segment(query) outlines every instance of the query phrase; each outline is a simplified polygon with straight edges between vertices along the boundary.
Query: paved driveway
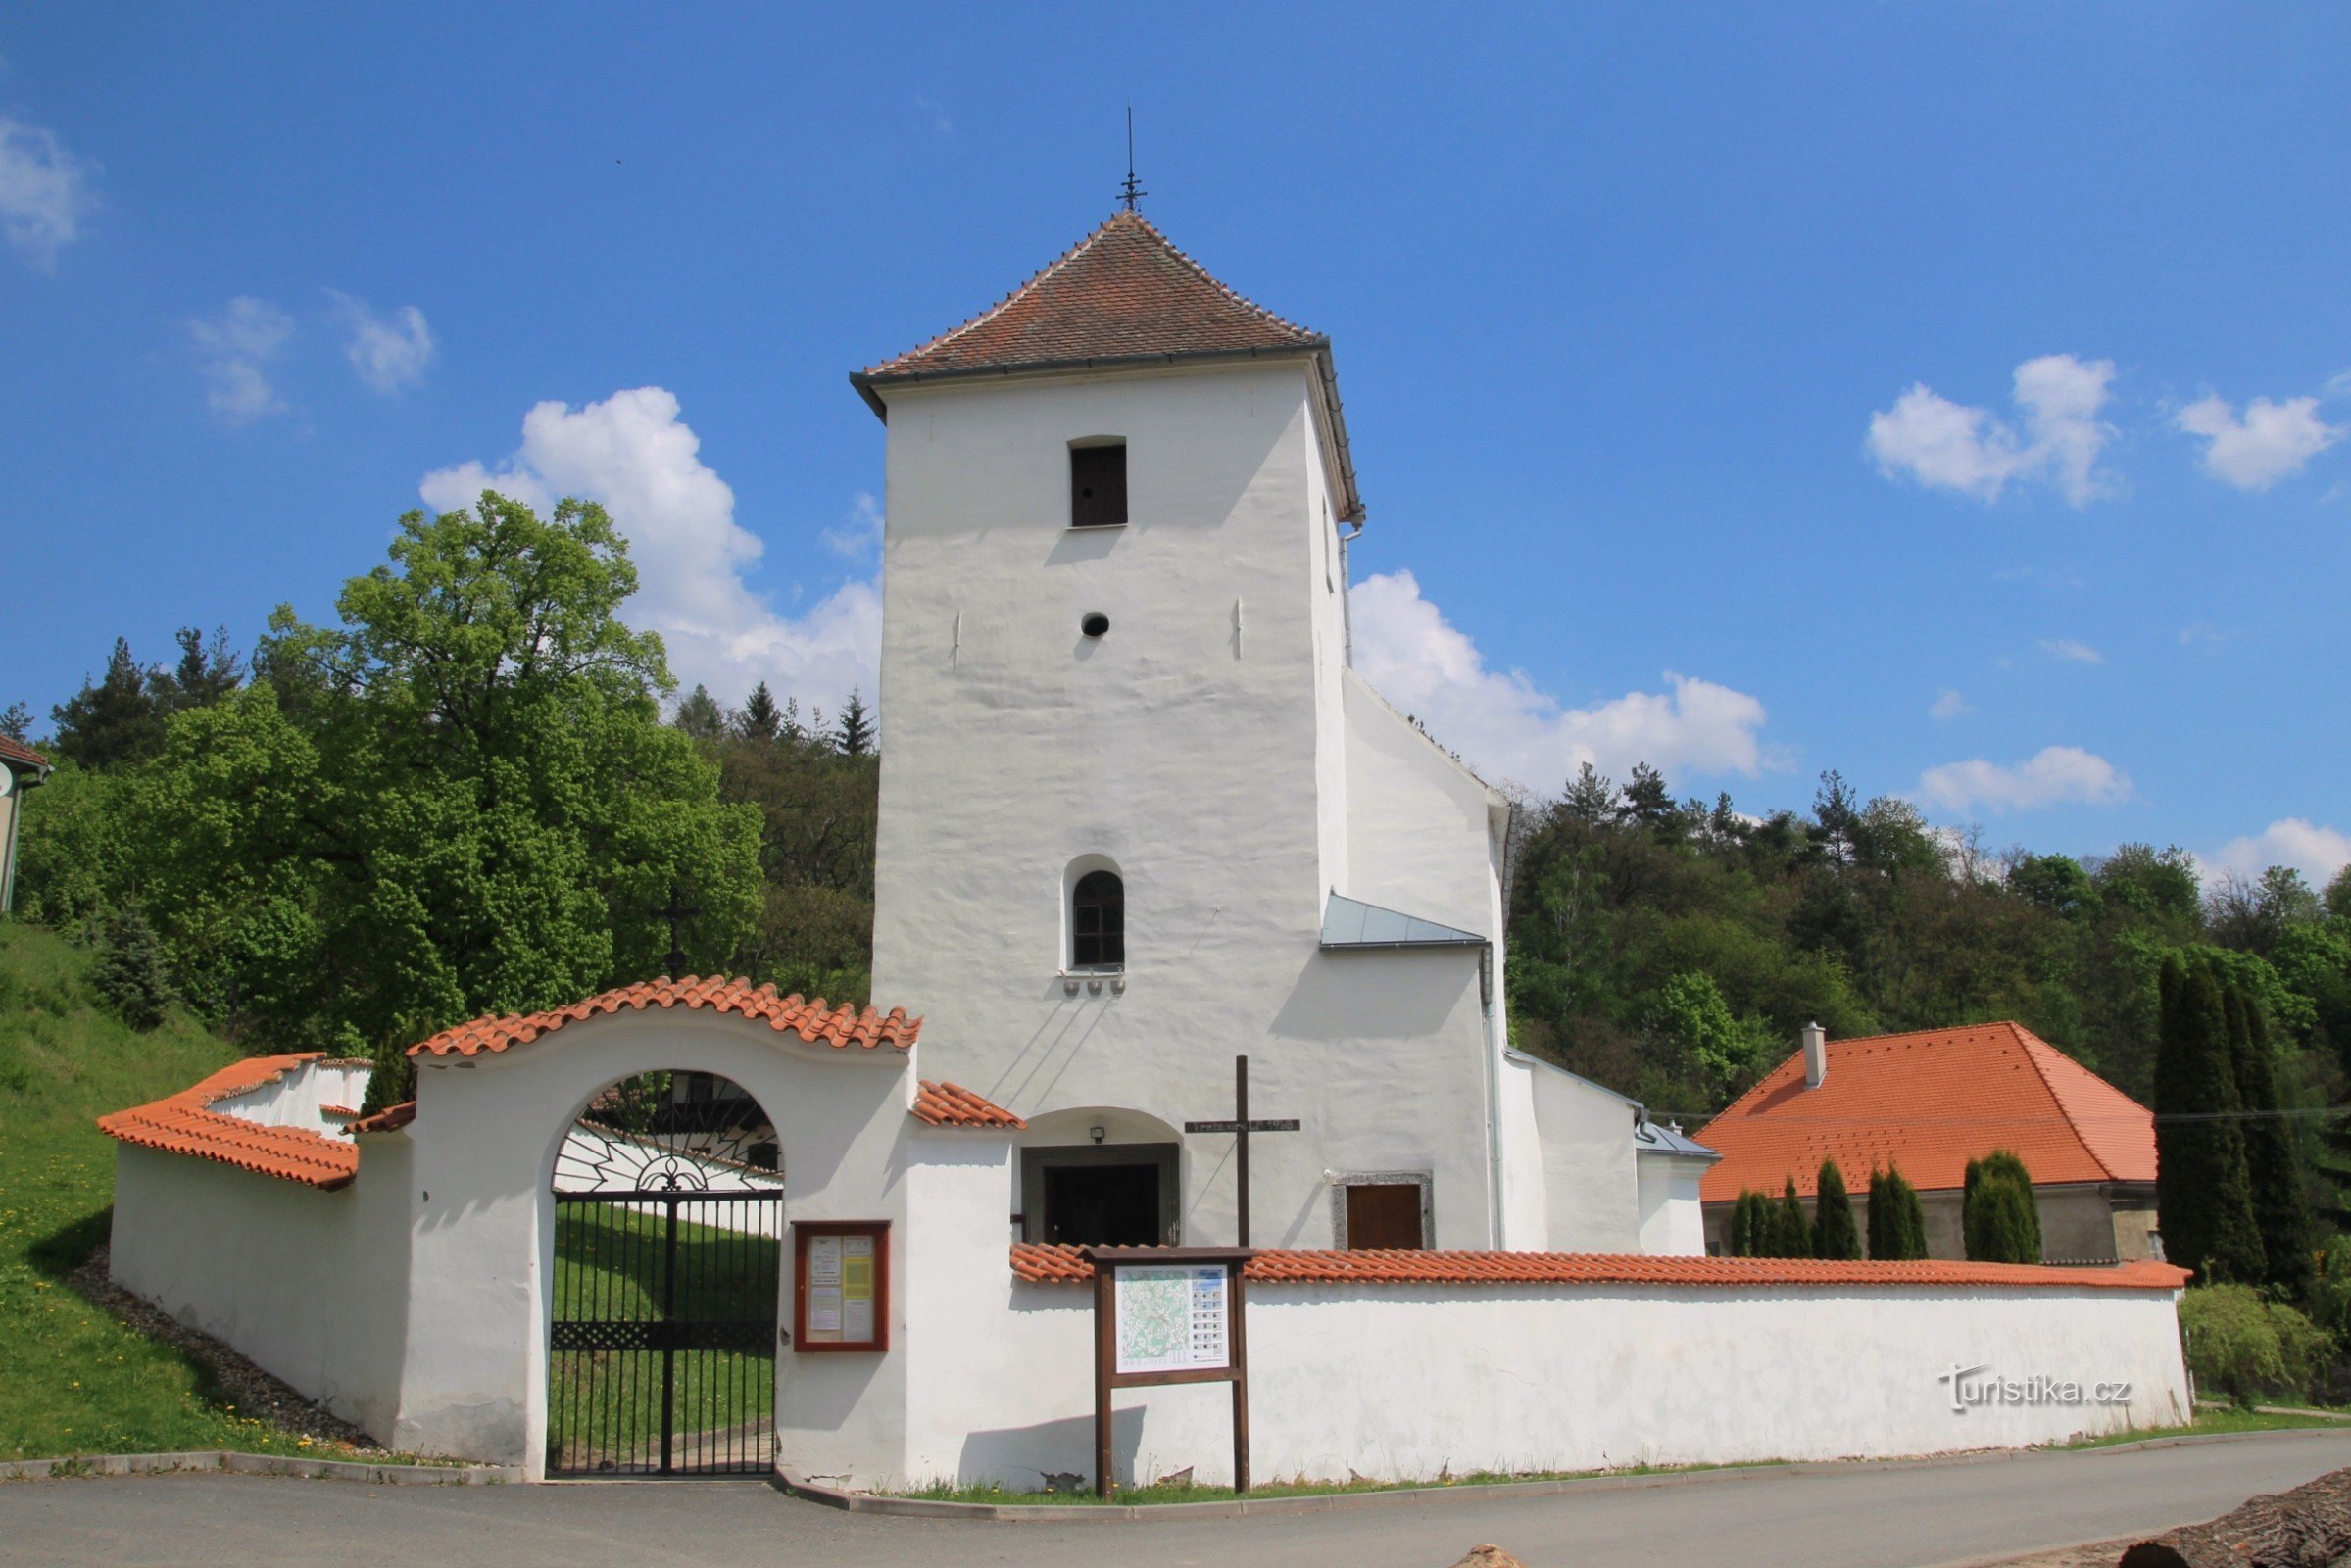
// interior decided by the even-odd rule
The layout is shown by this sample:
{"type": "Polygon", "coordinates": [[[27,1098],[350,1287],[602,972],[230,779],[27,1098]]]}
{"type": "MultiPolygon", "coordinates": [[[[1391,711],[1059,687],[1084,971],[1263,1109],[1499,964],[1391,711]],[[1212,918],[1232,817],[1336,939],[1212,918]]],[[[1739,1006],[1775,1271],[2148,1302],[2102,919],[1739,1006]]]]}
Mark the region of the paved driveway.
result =
{"type": "Polygon", "coordinates": [[[975,1564],[1281,1564],[1285,1568],[1445,1568],[1478,1542],[1495,1541],[1536,1568],[1919,1568],[2156,1529],[2220,1513],[2257,1492],[2277,1491],[2351,1463],[2351,1430],[2283,1433],[2123,1452],[2090,1450],[1898,1468],[1738,1471],[1673,1484],[1493,1501],[1452,1499],[1320,1513],[1180,1522],[988,1524],[853,1516],[789,1498],[759,1483],[588,1484],[551,1487],[394,1488],[208,1475],[0,1484],[0,1563],[247,1568],[254,1564],[640,1568],[857,1563],[861,1568],[955,1568],[975,1564]]]}

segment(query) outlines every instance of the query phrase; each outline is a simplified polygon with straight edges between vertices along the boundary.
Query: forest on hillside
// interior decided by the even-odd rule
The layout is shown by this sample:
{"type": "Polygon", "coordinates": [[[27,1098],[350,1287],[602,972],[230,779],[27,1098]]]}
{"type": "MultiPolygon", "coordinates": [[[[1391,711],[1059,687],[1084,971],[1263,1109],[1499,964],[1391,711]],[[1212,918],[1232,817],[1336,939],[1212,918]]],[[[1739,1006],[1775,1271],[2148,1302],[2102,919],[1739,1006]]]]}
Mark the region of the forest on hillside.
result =
{"type": "MultiPolygon", "coordinates": [[[[177,661],[145,663],[120,639],[100,669],[41,726],[20,703],[0,722],[59,762],[24,813],[17,914],[86,943],[147,955],[154,985],[251,1049],[382,1050],[481,1012],[537,1009],[660,970],[674,935],[688,964],[839,1000],[868,1000],[877,767],[875,723],[856,692],[828,718],[755,688],[732,707],[698,687],[678,697],[658,638],[628,630],[614,612],[635,584],[625,546],[599,508],[566,502],[548,517],[491,495],[473,510],[405,516],[390,563],[346,583],[335,624],[313,627],[282,608],[248,656],[220,633],[180,632],[177,661]]],[[[1831,771],[1806,811],[1741,812],[1730,798],[1676,800],[1659,771],[1640,765],[1621,783],[1588,768],[1516,810],[1508,874],[1508,1001],[1513,1043],[1688,1121],[1717,1110],[1786,1054],[1808,1019],[1839,1037],[2013,1017],[2145,1102],[2154,1093],[2160,975],[2168,958],[2208,968],[2261,1004],[2278,1045],[2280,1103],[2310,1109],[2341,1103],[2351,1080],[2351,870],[2317,889],[2286,867],[2207,888],[2183,851],[2131,844],[2087,861],[1938,831],[1900,798],[1864,799],[1831,771]]],[[[2316,1157],[2322,1117],[2297,1132],[2316,1157]]]]}

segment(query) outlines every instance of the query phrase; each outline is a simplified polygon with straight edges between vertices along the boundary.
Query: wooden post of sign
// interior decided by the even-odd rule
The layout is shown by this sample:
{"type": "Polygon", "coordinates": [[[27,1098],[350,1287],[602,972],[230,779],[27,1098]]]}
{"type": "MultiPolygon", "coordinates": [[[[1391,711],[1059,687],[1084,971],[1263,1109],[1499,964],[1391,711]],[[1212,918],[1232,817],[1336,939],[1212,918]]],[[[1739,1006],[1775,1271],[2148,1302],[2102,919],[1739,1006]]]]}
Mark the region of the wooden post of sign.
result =
{"type": "Polygon", "coordinates": [[[1114,1269],[1098,1262],[1094,1267],[1095,1369],[1095,1474],[1097,1496],[1107,1499],[1112,1490],[1112,1391],[1115,1374],[1114,1293],[1114,1269]]]}
{"type": "MultiPolygon", "coordinates": [[[[1250,1489],[1249,1446],[1244,1264],[1236,1261],[1227,1270],[1230,1312],[1228,1339],[1233,1375],[1231,1388],[1235,1486],[1236,1494],[1247,1494],[1250,1489]]],[[[1241,1113],[1246,1120],[1246,1102],[1241,1113]]]]}
{"type": "Polygon", "coordinates": [[[1243,1271],[1252,1252],[1243,1249],[1191,1247],[1161,1248],[1087,1247],[1081,1254],[1093,1269],[1095,1329],[1095,1487],[1098,1497],[1108,1498],[1114,1493],[1112,1391],[1124,1388],[1225,1382],[1232,1383],[1236,1491],[1249,1490],[1249,1452],[1246,1338],[1243,1323],[1243,1271]],[[1155,1370],[1121,1371],[1117,1359],[1117,1274],[1120,1267],[1214,1266],[1224,1271],[1226,1314],[1223,1364],[1168,1367],[1155,1370]]]}

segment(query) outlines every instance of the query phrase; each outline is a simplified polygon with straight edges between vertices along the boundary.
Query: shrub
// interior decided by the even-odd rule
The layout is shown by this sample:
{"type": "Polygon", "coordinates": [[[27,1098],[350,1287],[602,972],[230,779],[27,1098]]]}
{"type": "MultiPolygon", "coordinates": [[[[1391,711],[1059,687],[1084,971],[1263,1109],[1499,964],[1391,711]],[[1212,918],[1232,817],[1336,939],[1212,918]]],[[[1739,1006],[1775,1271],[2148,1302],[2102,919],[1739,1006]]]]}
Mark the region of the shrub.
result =
{"type": "Polygon", "coordinates": [[[1916,1260],[1928,1257],[1923,1204],[1915,1189],[1894,1167],[1872,1173],[1869,1202],[1869,1256],[1875,1260],[1916,1260]]]}
{"type": "Polygon", "coordinates": [[[1971,1261],[2039,1263],[2042,1256],[2040,1225],[2031,1180],[2020,1158],[2008,1151],[1996,1150],[1983,1158],[1969,1161],[1964,1179],[1963,1225],[1966,1253],[1971,1261]]]}
{"type": "Polygon", "coordinates": [[[2223,1284],[2194,1287],[2183,1293],[2180,1314],[2187,1345],[2188,1364],[2201,1390],[2223,1393],[2242,1405],[2266,1396],[2308,1397],[2315,1380],[2326,1370],[2333,1346],[2326,1332],[2294,1308],[2264,1300],[2254,1288],[2242,1285],[2223,1284]]]}
{"type": "Polygon", "coordinates": [[[99,956],[91,972],[91,984],[108,1007],[134,1029],[147,1031],[161,1024],[173,998],[164,947],[152,926],[135,907],[126,907],[111,916],[104,926],[99,956]]]}
{"type": "Polygon", "coordinates": [[[1810,1231],[1810,1252],[1816,1259],[1858,1260],[1862,1255],[1861,1239],[1852,1214],[1848,1194],[1839,1168],[1832,1158],[1824,1161],[1819,1171],[1815,1212],[1810,1231]]]}

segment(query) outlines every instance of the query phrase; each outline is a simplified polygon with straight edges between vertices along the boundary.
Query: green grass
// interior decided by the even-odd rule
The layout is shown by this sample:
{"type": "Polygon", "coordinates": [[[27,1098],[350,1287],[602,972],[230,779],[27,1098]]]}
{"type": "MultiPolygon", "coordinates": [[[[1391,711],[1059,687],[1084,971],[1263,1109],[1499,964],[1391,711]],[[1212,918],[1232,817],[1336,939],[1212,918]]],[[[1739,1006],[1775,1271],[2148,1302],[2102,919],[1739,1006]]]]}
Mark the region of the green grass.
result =
{"type": "Polygon", "coordinates": [[[2069,1449],[2101,1447],[2166,1438],[2319,1427],[2338,1427],[2351,1424],[2323,1414],[2276,1414],[2230,1406],[2203,1408],[2189,1423],[2173,1427],[2131,1430],[2077,1440],[2058,1446],[2069,1449]]]}
{"type": "Polygon", "coordinates": [[[219,1402],[198,1366],[87,1302],[62,1277],[106,1238],[112,1198],[114,1144],[91,1125],[97,1115],[177,1091],[237,1057],[235,1049],[177,1012],[153,1033],[135,1034],[99,1006],[85,985],[91,956],[53,935],[0,918],[0,1322],[7,1338],[0,1358],[0,1460],[84,1453],[224,1448],[269,1452],[317,1452],[324,1446],[284,1435],[219,1402]]]}
{"type": "MultiPolygon", "coordinates": [[[[550,1384],[550,1466],[577,1470],[638,1466],[659,1461],[661,1412],[661,1359],[644,1351],[573,1351],[553,1354],[550,1384]]],[[[563,1204],[558,1207],[555,1287],[558,1318],[636,1322],[660,1319],[666,1279],[663,1216],[614,1206],[563,1204]]],[[[677,1228],[678,1316],[773,1323],[780,1245],[772,1238],[739,1236],[681,1220],[677,1228]]],[[[672,1438],[762,1421],[772,1413],[774,1371],[771,1355],[703,1349],[678,1353],[674,1370],[672,1438]]],[[[680,1461],[716,1457],[716,1446],[744,1453],[749,1439],[729,1445],[684,1447],[680,1461]]]]}

